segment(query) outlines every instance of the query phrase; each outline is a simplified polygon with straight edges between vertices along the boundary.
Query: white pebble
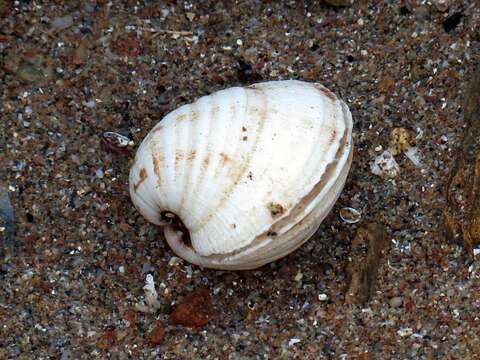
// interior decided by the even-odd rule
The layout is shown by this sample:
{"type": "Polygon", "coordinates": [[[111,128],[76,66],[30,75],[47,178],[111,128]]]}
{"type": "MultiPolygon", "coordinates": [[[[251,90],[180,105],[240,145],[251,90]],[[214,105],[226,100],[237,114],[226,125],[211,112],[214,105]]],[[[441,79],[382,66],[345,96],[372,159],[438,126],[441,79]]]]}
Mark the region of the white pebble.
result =
{"type": "Polygon", "coordinates": [[[95,172],[96,177],[100,178],[100,179],[104,177],[104,173],[102,169],[97,169],[95,172]]]}
{"type": "Polygon", "coordinates": [[[301,342],[301,340],[297,338],[293,338],[289,340],[288,345],[290,347],[296,344],[297,343],[301,342]]]}
{"type": "Polygon", "coordinates": [[[412,335],[413,333],[413,332],[412,328],[408,327],[400,329],[397,332],[398,335],[402,337],[406,337],[412,335]]]}
{"type": "Polygon", "coordinates": [[[323,302],[328,300],[328,298],[327,294],[322,293],[318,295],[318,300],[323,302]]]}

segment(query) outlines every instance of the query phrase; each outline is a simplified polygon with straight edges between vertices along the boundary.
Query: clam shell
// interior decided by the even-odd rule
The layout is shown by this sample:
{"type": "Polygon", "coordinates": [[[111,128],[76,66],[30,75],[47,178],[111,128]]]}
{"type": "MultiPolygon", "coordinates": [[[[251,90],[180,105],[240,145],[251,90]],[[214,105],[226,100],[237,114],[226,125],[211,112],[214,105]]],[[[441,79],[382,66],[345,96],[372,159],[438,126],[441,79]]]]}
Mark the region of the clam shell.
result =
{"type": "Polygon", "coordinates": [[[271,81],[244,87],[234,87],[205,96],[166,115],[150,132],[141,144],[130,172],[130,193],[133,202],[142,215],[155,224],[164,226],[165,237],[174,252],[188,261],[205,267],[225,269],[249,269],[258,267],[292,252],[313,235],[337,199],[344,185],[352,160],[352,118],[347,106],[331,92],[320,84],[297,81],[271,81]]]}

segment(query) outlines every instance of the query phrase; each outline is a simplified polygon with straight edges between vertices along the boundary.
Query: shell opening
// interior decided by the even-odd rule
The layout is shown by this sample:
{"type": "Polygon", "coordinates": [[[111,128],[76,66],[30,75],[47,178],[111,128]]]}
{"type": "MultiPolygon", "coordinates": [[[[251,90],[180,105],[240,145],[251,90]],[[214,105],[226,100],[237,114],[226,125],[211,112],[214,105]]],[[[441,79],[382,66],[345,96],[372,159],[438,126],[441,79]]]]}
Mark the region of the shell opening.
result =
{"type": "Polygon", "coordinates": [[[162,211],[160,214],[161,220],[169,226],[176,231],[181,233],[180,240],[185,246],[192,247],[192,244],[190,234],[187,228],[179,216],[172,212],[168,211],[162,211]]]}

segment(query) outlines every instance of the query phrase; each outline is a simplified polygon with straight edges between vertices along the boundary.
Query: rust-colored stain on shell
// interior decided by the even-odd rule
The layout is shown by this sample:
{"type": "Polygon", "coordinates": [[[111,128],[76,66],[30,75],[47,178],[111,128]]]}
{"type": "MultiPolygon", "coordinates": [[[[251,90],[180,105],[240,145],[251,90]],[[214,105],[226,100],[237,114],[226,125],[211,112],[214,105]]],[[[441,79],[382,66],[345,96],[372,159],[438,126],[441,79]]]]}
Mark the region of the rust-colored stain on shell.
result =
{"type": "Polygon", "coordinates": [[[337,137],[337,133],[336,130],[332,130],[331,135],[330,133],[329,143],[330,145],[334,143],[337,137]]]}
{"type": "Polygon", "coordinates": [[[208,155],[203,159],[202,166],[204,166],[206,168],[208,165],[210,161],[210,157],[208,155]]]}
{"type": "Polygon", "coordinates": [[[334,101],[336,101],[336,97],[334,93],[331,92],[331,91],[319,84],[315,84],[316,89],[323,93],[323,94],[331,100],[334,101]]]}
{"type": "Polygon", "coordinates": [[[137,191],[138,187],[144,182],[147,177],[148,176],[145,168],[142,168],[139,173],[140,180],[135,184],[134,185],[134,191],[137,191]]]}
{"type": "Polygon", "coordinates": [[[193,150],[189,152],[187,156],[187,160],[191,161],[195,159],[196,157],[196,152],[197,151],[193,150]]]}
{"type": "Polygon", "coordinates": [[[181,150],[177,150],[175,154],[175,159],[176,163],[184,158],[184,154],[181,150]]]}
{"type": "Polygon", "coordinates": [[[152,154],[153,169],[155,176],[157,184],[157,186],[161,186],[161,179],[160,172],[161,162],[163,162],[164,158],[163,154],[158,152],[158,151],[155,147],[155,143],[153,142],[149,144],[152,154]]]}
{"type": "Polygon", "coordinates": [[[226,154],[222,152],[218,155],[220,155],[222,163],[226,163],[226,162],[230,161],[230,157],[226,154]]]}

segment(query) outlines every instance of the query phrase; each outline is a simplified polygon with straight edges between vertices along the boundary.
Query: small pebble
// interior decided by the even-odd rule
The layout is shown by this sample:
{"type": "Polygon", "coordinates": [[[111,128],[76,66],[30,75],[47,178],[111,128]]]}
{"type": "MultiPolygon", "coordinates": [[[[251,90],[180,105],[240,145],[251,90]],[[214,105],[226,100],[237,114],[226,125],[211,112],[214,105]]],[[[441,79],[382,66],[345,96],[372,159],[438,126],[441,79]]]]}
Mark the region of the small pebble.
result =
{"type": "Polygon", "coordinates": [[[443,12],[447,11],[453,2],[453,0],[431,0],[433,5],[440,11],[443,12]]]}
{"type": "Polygon", "coordinates": [[[174,256],[172,256],[169,261],[168,264],[170,266],[177,266],[182,263],[183,260],[181,258],[174,256]]]}
{"type": "Polygon", "coordinates": [[[460,22],[463,16],[463,14],[459,12],[455,12],[450,16],[445,19],[443,23],[443,27],[445,31],[445,32],[449,33],[450,32],[456,28],[460,22]]]}
{"type": "Polygon", "coordinates": [[[288,345],[290,347],[300,342],[301,342],[301,340],[297,338],[293,338],[289,340],[288,345]]]}
{"type": "Polygon", "coordinates": [[[412,335],[413,333],[413,332],[412,328],[408,327],[400,329],[397,332],[398,335],[402,337],[406,337],[412,335]]]}
{"type": "Polygon", "coordinates": [[[327,294],[323,293],[322,293],[318,295],[318,300],[323,302],[328,300],[328,298],[327,294]]]}
{"type": "Polygon", "coordinates": [[[69,15],[62,17],[58,17],[54,19],[51,23],[52,28],[58,30],[63,30],[68,28],[72,26],[73,24],[73,17],[70,15],[69,15]]]}
{"type": "Polygon", "coordinates": [[[402,297],[392,297],[389,302],[390,306],[395,308],[399,307],[403,304],[403,300],[402,297]]]}

